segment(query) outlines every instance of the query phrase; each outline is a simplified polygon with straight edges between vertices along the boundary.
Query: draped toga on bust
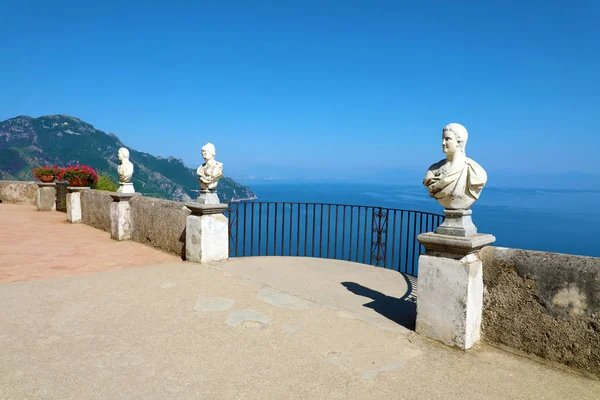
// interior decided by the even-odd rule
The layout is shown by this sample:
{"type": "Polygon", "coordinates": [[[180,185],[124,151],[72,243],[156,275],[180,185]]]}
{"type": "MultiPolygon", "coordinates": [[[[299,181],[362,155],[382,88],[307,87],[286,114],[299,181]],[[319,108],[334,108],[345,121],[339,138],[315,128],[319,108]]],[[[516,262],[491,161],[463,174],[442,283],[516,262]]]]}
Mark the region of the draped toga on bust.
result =
{"type": "Polygon", "coordinates": [[[447,209],[469,209],[478,198],[487,180],[487,175],[484,169],[472,159],[465,157],[464,162],[458,165],[451,165],[446,158],[432,165],[428,170],[425,176],[423,183],[427,188],[431,197],[435,198],[441,205],[447,209]]]}

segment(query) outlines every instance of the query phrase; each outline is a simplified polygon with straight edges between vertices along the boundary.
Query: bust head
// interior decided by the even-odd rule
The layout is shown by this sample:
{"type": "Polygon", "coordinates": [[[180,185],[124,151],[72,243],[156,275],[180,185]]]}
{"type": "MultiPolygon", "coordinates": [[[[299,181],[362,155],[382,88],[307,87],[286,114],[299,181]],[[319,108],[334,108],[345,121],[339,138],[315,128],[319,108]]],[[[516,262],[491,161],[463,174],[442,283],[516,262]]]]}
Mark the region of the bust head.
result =
{"type": "Polygon", "coordinates": [[[203,158],[207,161],[214,158],[216,154],[216,150],[215,147],[212,143],[208,143],[203,146],[201,150],[203,158]]]}
{"type": "Polygon", "coordinates": [[[129,150],[123,147],[119,149],[118,153],[118,157],[120,161],[127,160],[129,159],[129,150]]]}
{"type": "Polygon", "coordinates": [[[465,153],[466,144],[468,139],[468,133],[466,129],[463,125],[456,123],[450,123],[443,128],[442,136],[442,140],[443,152],[448,155],[449,154],[453,154],[458,151],[459,152],[465,153]]]}

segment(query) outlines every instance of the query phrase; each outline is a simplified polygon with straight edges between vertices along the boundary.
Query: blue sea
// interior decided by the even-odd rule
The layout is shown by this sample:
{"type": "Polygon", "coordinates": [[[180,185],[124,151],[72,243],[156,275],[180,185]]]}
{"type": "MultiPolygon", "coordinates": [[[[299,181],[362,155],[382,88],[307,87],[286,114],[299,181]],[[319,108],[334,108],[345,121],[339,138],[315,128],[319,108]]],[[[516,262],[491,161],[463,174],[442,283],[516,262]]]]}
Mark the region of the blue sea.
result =
{"type": "MultiPolygon", "coordinates": [[[[497,239],[495,245],[499,246],[600,257],[600,190],[571,190],[515,189],[487,187],[483,191],[480,199],[473,207],[473,220],[480,232],[493,234],[497,239]]],[[[277,180],[271,181],[241,180],[239,181],[251,187],[258,197],[257,201],[325,203],[371,206],[422,211],[443,214],[442,209],[435,200],[429,198],[426,189],[420,186],[403,186],[384,183],[367,183],[343,181],[289,181],[277,180]]]]}

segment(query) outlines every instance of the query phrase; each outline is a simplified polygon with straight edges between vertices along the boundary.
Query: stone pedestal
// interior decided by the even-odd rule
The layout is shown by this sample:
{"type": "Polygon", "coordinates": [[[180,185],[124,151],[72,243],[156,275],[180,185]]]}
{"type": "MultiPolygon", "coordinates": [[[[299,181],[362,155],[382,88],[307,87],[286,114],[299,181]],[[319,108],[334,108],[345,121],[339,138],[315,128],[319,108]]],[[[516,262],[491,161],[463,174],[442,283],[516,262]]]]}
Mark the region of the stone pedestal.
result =
{"type": "Polygon", "coordinates": [[[191,262],[206,263],[221,261],[226,261],[229,257],[229,243],[228,220],[222,213],[227,210],[228,204],[219,203],[212,204],[186,203],[186,207],[192,212],[187,218],[186,225],[186,260],[191,262]]]}
{"type": "Polygon", "coordinates": [[[418,235],[417,239],[426,249],[425,254],[419,257],[417,312],[416,331],[432,339],[463,349],[469,349],[480,340],[483,297],[482,263],[477,254],[481,248],[494,242],[496,237],[488,234],[475,234],[467,237],[448,235],[430,232],[418,235]]]}
{"type": "Polygon", "coordinates": [[[133,183],[129,182],[120,182],[120,186],[118,190],[117,189],[117,193],[128,194],[133,194],[135,193],[135,189],[134,188],[133,183]]]}
{"type": "Polygon", "coordinates": [[[201,189],[200,191],[200,195],[197,199],[196,202],[200,204],[220,204],[220,201],[217,194],[216,190],[211,190],[201,189]]]}
{"type": "Polygon", "coordinates": [[[132,231],[132,222],[130,210],[130,202],[131,198],[141,195],[136,193],[131,194],[119,193],[111,193],[110,195],[113,200],[110,211],[111,213],[111,238],[118,241],[129,240],[131,239],[132,231]]]}
{"type": "Polygon", "coordinates": [[[444,209],[445,219],[443,223],[436,229],[436,233],[441,234],[464,237],[468,237],[477,234],[477,229],[472,220],[472,210],[452,210],[444,209]]]}
{"type": "Polygon", "coordinates": [[[56,183],[47,183],[37,182],[38,187],[37,206],[38,211],[56,211],[56,183]]]}
{"type": "Polygon", "coordinates": [[[89,187],[67,187],[66,203],[67,213],[67,218],[68,222],[73,223],[80,223],[82,219],[81,196],[82,192],[91,188],[89,187]]]}

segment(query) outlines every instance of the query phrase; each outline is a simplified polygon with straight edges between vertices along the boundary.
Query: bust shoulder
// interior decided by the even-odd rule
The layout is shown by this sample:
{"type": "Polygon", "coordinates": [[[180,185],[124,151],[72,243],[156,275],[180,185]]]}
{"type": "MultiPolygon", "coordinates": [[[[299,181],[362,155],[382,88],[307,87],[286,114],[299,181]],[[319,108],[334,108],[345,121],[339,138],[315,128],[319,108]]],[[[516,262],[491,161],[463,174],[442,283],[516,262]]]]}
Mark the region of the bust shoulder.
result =
{"type": "Polygon", "coordinates": [[[465,163],[469,165],[474,167],[478,167],[481,168],[481,167],[477,162],[470,158],[466,157],[465,159],[465,163]]]}
{"type": "Polygon", "coordinates": [[[443,159],[431,165],[428,170],[430,171],[434,171],[439,169],[443,167],[447,162],[447,159],[443,159]]]}

